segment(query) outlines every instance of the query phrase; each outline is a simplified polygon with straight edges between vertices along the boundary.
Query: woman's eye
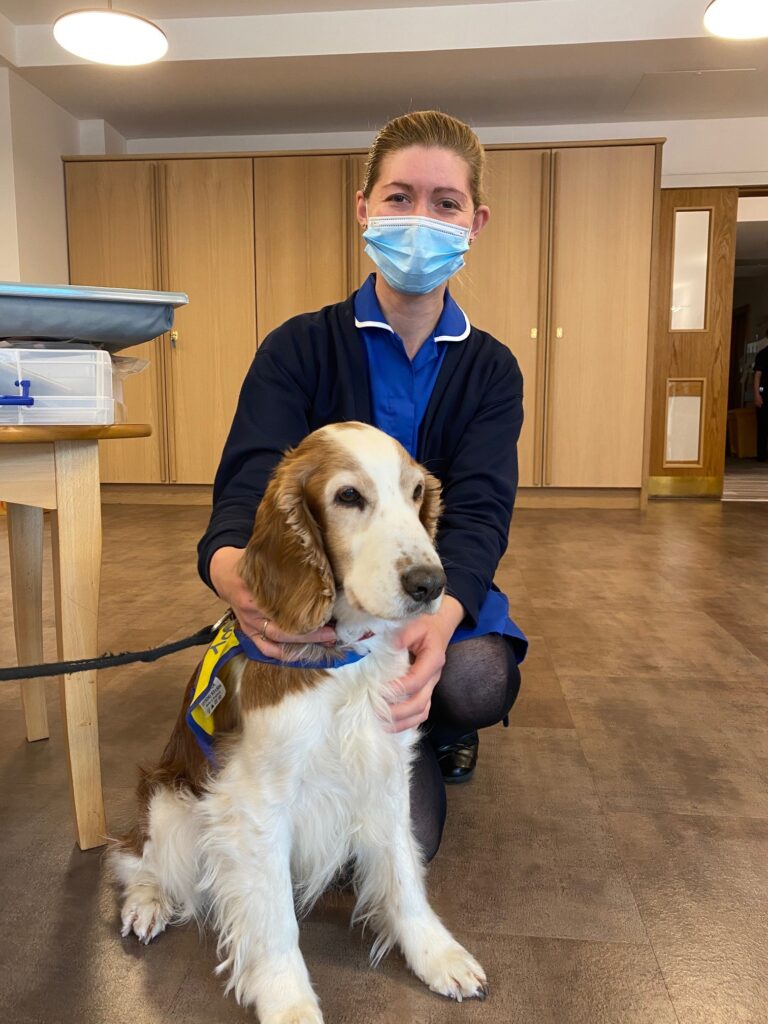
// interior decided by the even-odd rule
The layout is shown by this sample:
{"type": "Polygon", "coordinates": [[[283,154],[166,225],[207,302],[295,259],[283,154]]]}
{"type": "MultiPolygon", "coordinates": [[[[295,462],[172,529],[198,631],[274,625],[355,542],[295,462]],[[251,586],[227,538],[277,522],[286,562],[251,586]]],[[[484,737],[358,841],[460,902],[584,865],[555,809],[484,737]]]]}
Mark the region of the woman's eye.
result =
{"type": "Polygon", "coordinates": [[[362,509],[364,504],[364,500],[361,494],[354,487],[348,487],[340,490],[336,495],[336,503],[346,506],[355,506],[362,509]]]}
{"type": "Polygon", "coordinates": [[[413,494],[413,501],[419,501],[422,499],[424,491],[423,485],[420,482],[415,488],[413,494]]]}
{"type": "Polygon", "coordinates": [[[460,205],[453,200],[447,199],[445,200],[441,200],[439,205],[441,209],[455,211],[460,209],[460,205]]]}
{"type": "Polygon", "coordinates": [[[408,201],[409,197],[406,195],[401,193],[399,194],[394,194],[388,197],[386,201],[393,202],[397,204],[401,204],[408,201]]]}

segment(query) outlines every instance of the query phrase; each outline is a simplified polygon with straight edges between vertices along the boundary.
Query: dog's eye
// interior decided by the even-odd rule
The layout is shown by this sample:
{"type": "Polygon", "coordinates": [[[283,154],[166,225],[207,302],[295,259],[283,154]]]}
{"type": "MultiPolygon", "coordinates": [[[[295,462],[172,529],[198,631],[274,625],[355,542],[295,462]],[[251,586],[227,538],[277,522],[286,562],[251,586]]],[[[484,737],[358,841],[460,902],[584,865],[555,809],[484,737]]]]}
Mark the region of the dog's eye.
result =
{"type": "Polygon", "coordinates": [[[416,503],[421,500],[423,496],[424,490],[423,484],[419,483],[415,488],[413,494],[413,499],[416,503]]]}
{"type": "Polygon", "coordinates": [[[339,504],[345,506],[363,508],[365,503],[361,494],[354,487],[346,487],[337,492],[335,501],[339,504]]]}

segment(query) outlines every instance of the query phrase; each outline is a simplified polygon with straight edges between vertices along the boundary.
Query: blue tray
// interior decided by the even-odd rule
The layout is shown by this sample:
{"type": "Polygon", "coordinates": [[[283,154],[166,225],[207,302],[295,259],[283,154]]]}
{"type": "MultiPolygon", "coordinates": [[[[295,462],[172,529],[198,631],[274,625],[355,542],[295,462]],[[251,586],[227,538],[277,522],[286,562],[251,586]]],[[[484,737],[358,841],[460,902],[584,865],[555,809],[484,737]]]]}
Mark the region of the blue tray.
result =
{"type": "Polygon", "coordinates": [[[172,328],[175,309],[188,303],[188,295],[181,293],[59,285],[31,285],[13,282],[0,283],[0,339],[70,343],[87,343],[115,351],[155,338],[172,328]]]}

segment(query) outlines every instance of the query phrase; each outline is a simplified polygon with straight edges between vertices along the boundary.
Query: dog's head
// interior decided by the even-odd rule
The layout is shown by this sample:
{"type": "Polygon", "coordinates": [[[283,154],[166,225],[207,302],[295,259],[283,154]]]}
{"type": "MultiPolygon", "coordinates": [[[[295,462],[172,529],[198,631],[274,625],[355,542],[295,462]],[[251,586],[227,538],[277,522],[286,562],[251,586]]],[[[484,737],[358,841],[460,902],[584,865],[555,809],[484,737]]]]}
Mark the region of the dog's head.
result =
{"type": "Polygon", "coordinates": [[[360,627],[374,620],[399,621],[438,609],[446,579],[433,544],[441,507],[439,482],[411,458],[398,442],[375,428],[359,423],[340,423],[316,430],[285,456],[274,473],[258,511],[253,532],[239,569],[260,610],[286,632],[301,634],[315,631],[335,615],[339,637],[348,641],[360,635],[360,627]]]}

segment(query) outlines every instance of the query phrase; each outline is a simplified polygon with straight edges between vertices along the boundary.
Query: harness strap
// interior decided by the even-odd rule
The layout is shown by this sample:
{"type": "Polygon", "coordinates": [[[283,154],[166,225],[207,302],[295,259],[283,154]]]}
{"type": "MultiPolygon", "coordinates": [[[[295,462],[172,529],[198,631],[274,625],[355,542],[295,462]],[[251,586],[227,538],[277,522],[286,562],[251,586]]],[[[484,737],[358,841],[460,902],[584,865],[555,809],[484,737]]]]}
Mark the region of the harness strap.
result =
{"type": "Polygon", "coordinates": [[[304,669],[318,667],[332,671],[357,662],[367,656],[367,652],[362,654],[352,651],[345,652],[345,656],[329,665],[318,666],[306,661],[284,661],[266,656],[260,651],[251,638],[235,627],[233,617],[229,614],[205,654],[202,661],[186,716],[186,721],[206,758],[215,766],[216,762],[213,748],[215,729],[214,711],[227,693],[218,673],[229,660],[242,653],[250,660],[292,669],[304,669]]]}

